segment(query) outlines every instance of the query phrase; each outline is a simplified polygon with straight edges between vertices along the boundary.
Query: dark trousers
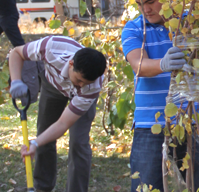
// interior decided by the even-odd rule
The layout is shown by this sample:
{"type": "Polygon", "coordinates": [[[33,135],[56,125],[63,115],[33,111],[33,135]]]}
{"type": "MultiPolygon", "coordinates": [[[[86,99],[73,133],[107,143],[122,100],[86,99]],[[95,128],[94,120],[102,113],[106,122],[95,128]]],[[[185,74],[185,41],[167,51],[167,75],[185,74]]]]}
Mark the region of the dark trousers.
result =
{"type": "MultiPolygon", "coordinates": [[[[162,166],[162,145],[164,141],[164,136],[165,135],[161,134],[156,135],[151,133],[151,129],[135,128],[134,131],[134,135],[131,154],[130,159],[131,168],[131,172],[132,174],[136,172],[136,171],[140,172],[140,179],[132,179],[131,186],[131,192],[136,192],[136,189],[141,182],[147,184],[149,187],[149,184],[153,186],[153,189],[158,189],[162,192],[163,190],[162,166]]],[[[199,145],[197,142],[196,144],[195,162],[194,169],[194,174],[195,190],[196,192],[199,187],[199,153],[198,148],[199,150],[199,145]]],[[[181,159],[185,157],[186,151],[186,144],[182,144],[182,145],[177,146],[177,151],[176,149],[177,156],[179,160],[177,164],[179,168],[183,165],[181,159]]],[[[185,178],[185,176],[186,170],[181,173],[183,178],[185,178]]],[[[172,157],[172,149],[174,148],[170,148],[171,155],[172,157]]]]}
{"type": "Polygon", "coordinates": [[[19,19],[18,15],[11,15],[9,16],[3,16],[5,17],[1,16],[0,19],[0,35],[3,32],[5,32],[6,35],[14,47],[22,45],[26,44],[25,43],[23,39],[19,29],[18,26],[18,19],[19,19]]]}
{"type": "MultiPolygon", "coordinates": [[[[90,174],[91,160],[92,153],[89,142],[89,133],[91,125],[95,115],[96,109],[96,101],[85,114],[71,127],[69,131],[70,135],[69,150],[68,167],[68,173],[66,191],[69,192],[87,192],[88,190],[89,178],[90,174]]],[[[41,75],[41,91],[39,104],[38,125],[38,135],[44,131],[59,118],[66,106],[68,102],[68,98],[64,96],[48,83],[44,77],[44,72],[41,75]]],[[[35,188],[41,190],[50,191],[54,188],[56,181],[56,165],[57,161],[56,148],[56,141],[55,141],[48,144],[38,148],[35,159],[34,180],[34,184],[35,188]]]]}

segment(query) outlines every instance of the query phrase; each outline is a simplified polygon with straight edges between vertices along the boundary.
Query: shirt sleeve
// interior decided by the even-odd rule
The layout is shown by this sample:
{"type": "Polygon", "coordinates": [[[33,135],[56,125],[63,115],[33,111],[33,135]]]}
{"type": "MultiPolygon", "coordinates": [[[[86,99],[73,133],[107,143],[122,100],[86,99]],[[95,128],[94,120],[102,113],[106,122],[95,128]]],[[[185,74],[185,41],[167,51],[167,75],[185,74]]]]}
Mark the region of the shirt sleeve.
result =
{"type": "Polygon", "coordinates": [[[73,97],[73,98],[68,106],[71,111],[76,114],[81,116],[82,115],[87,112],[96,99],[98,99],[100,91],[101,91],[102,86],[103,76],[101,76],[93,83],[89,85],[85,86],[82,88],[81,89],[81,93],[73,97]]]}
{"type": "Polygon", "coordinates": [[[36,41],[30,42],[26,44],[25,45],[23,49],[23,53],[25,60],[29,60],[36,61],[45,60],[45,55],[47,50],[47,46],[46,46],[49,41],[51,37],[52,36],[47,36],[49,37],[46,37],[36,41]]]}
{"type": "MultiPolygon", "coordinates": [[[[125,26],[122,32],[122,42],[123,50],[125,57],[126,57],[129,52],[135,49],[143,47],[142,46],[143,39],[142,28],[140,27],[138,27],[134,21],[129,21],[125,26]]],[[[139,20],[135,20],[138,22],[139,22],[139,20]]]]}

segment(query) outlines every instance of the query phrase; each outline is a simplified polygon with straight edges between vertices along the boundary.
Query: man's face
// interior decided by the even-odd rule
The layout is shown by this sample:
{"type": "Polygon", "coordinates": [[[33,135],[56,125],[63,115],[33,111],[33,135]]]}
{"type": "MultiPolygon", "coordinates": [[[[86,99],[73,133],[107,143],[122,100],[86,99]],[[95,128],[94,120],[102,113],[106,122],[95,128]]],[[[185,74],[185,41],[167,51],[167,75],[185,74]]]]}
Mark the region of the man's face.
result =
{"type": "Polygon", "coordinates": [[[142,12],[141,0],[136,0],[137,4],[138,4],[139,8],[143,15],[145,15],[146,19],[151,23],[156,24],[164,25],[164,22],[162,18],[159,14],[160,9],[161,11],[162,4],[158,2],[160,1],[158,0],[143,0],[143,10],[142,12]]]}
{"type": "Polygon", "coordinates": [[[74,71],[73,62],[73,61],[72,59],[69,63],[69,77],[71,81],[75,87],[82,87],[89,84],[93,83],[95,81],[91,81],[84,79],[86,78],[83,78],[81,73],[79,72],[74,71]]]}

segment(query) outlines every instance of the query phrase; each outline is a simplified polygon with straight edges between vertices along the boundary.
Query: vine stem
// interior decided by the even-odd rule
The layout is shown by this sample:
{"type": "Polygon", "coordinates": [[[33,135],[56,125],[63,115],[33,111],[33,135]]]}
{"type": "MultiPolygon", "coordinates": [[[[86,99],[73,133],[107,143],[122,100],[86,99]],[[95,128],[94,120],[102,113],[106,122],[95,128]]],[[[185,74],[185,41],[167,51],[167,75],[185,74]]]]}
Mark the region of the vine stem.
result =
{"type": "MultiPolygon", "coordinates": [[[[163,186],[164,192],[169,192],[168,183],[168,170],[166,164],[167,159],[168,155],[169,138],[169,136],[165,136],[164,138],[163,149],[162,162],[162,166],[163,182],[163,186]]],[[[168,122],[167,121],[167,126],[170,127],[170,123],[168,122]]]]}
{"type": "Polygon", "coordinates": [[[146,38],[146,27],[145,16],[143,4],[143,0],[141,0],[141,5],[143,16],[143,24],[144,28],[143,35],[143,40],[141,49],[141,53],[140,60],[138,65],[138,69],[136,75],[136,82],[134,88],[134,94],[135,96],[135,91],[136,89],[139,76],[141,68],[142,60],[143,62],[144,49],[146,38]]]}

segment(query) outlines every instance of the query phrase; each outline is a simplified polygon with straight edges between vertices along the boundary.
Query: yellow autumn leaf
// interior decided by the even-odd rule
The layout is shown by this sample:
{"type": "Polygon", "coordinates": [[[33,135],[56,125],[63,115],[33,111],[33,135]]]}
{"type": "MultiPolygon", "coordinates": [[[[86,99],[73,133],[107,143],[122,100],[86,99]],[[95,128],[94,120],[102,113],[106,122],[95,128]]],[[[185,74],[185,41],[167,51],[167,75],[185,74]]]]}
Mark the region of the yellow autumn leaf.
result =
{"type": "Polygon", "coordinates": [[[178,111],[178,107],[173,103],[168,103],[166,106],[164,111],[166,116],[168,117],[172,117],[172,116],[176,115],[177,111],[178,111]]]}
{"type": "Polygon", "coordinates": [[[191,30],[191,34],[198,34],[199,32],[199,28],[196,28],[191,30]]]}
{"type": "Polygon", "coordinates": [[[171,32],[169,32],[169,33],[169,38],[172,42],[173,36],[171,32]]]}
{"type": "Polygon", "coordinates": [[[179,14],[182,12],[183,6],[181,4],[177,4],[174,8],[174,11],[179,14]]]}
{"type": "Polygon", "coordinates": [[[189,135],[191,135],[192,134],[191,123],[187,122],[186,121],[185,128],[186,130],[189,135]]]}
{"type": "Polygon", "coordinates": [[[3,120],[9,120],[11,118],[7,116],[5,116],[0,118],[3,120]]]}
{"type": "Polygon", "coordinates": [[[124,148],[125,147],[121,146],[117,148],[116,152],[118,153],[122,153],[124,148]]]}
{"type": "Polygon", "coordinates": [[[63,25],[66,29],[67,28],[68,31],[69,29],[74,27],[75,25],[75,23],[71,21],[68,21],[68,20],[64,22],[63,25]]]}
{"type": "Polygon", "coordinates": [[[169,3],[167,2],[163,4],[162,7],[162,8],[164,11],[169,9],[170,7],[169,3]]]}
{"type": "Polygon", "coordinates": [[[189,24],[192,24],[195,20],[195,19],[192,15],[188,15],[187,18],[187,22],[188,20],[189,24]]]}
{"type": "Polygon", "coordinates": [[[131,177],[132,179],[136,179],[140,178],[139,175],[140,173],[136,171],[131,177]]]}
{"type": "Polygon", "coordinates": [[[67,130],[64,134],[64,136],[66,136],[68,132],[67,130]]]}
{"type": "Polygon", "coordinates": [[[135,4],[135,0],[129,0],[129,4],[131,5],[135,4]]]}
{"type": "Polygon", "coordinates": [[[123,47],[121,46],[120,45],[119,50],[122,52],[123,51],[123,47]]]}
{"type": "Polygon", "coordinates": [[[172,147],[176,147],[178,146],[173,143],[170,143],[169,146],[172,147]]]}
{"type": "Polygon", "coordinates": [[[10,148],[8,144],[4,144],[3,147],[5,149],[10,149],[10,148]]]}
{"type": "Polygon", "coordinates": [[[126,177],[130,176],[131,173],[129,172],[126,173],[122,175],[123,178],[126,177]]]}
{"type": "Polygon", "coordinates": [[[105,38],[105,35],[103,33],[100,37],[101,40],[105,38]]]}
{"type": "Polygon", "coordinates": [[[94,34],[95,37],[100,37],[101,33],[99,30],[97,31],[95,31],[94,34]]]}
{"type": "Polygon", "coordinates": [[[199,59],[193,59],[193,66],[197,68],[199,68],[199,59]]]}
{"type": "Polygon", "coordinates": [[[184,158],[185,160],[189,160],[190,158],[190,156],[187,152],[184,158]]]}
{"type": "Polygon", "coordinates": [[[68,30],[69,34],[69,36],[71,36],[75,34],[75,30],[72,28],[68,30]]]}
{"type": "Polygon", "coordinates": [[[171,8],[168,9],[163,11],[163,14],[166,19],[170,18],[173,14],[173,12],[171,8]]]}
{"type": "Polygon", "coordinates": [[[188,28],[182,28],[181,31],[184,35],[185,34],[188,32],[188,28]]]}
{"type": "Polygon", "coordinates": [[[157,134],[161,133],[162,129],[160,124],[156,124],[151,127],[151,131],[153,134],[157,134]]]}
{"type": "Polygon", "coordinates": [[[166,162],[166,165],[169,170],[170,169],[171,163],[168,159],[166,162]]]}
{"type": "Polygon", "coordinates": [[[161,115],[159,111],[155,114],[155,119],[157,123],[158,121],[158,119],[160,116],[161,115]]]}
{"type": "Polygon", "coordinates": [[[101,17],[100,24],[105,24],[105,21],[106,23],[104,16],[102,19],[101,17]]]}
{"type": "Polygon", "coordinates": [[[176,29],[178,26],[179,20],[176,18],[171,18],[173,19],[169,20],[169,25],[172,29],[176,29]]]}

